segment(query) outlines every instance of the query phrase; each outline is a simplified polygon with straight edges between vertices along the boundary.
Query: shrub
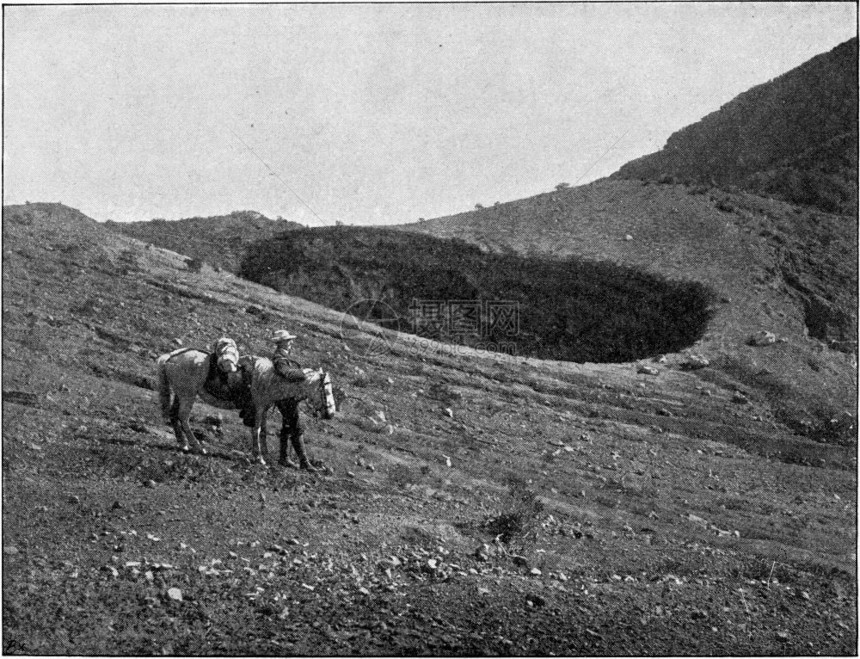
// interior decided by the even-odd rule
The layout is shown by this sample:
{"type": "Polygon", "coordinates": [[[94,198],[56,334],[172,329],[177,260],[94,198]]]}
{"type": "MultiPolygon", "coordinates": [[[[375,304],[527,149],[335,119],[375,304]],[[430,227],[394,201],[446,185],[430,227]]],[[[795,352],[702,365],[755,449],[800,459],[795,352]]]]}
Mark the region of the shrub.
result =
{"type": "Polygon", "coordinates": [[[506,511],[488,520],[485,524],[485,529],[507,545],[516,539],[522,540],[533,539],[539,525],[540,517],[544,507],[536,494],[520,476],[511,473],[507,479],[508,493],[503,504],[506,511]]]}
{"type": "Polygon", "coordinates": [[[197,273],[201,272],[204,261],[197,259],[190,258],[185,260],[185,264],[190,272],[197,273]]]}

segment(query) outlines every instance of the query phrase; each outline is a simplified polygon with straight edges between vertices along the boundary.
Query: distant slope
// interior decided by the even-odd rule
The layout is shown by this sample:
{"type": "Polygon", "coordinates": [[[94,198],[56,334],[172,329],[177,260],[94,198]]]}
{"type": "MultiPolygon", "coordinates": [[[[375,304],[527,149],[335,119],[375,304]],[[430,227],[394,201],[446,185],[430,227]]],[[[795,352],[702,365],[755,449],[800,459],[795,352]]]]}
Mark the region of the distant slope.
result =
{"type": "Polygon", "coordinates": [[[854,38],[771,81],[748,90],[700,121],[673,134],[663,149],[624,165],[612,178],[689,181],[736,186],[742,189],[775,196],[796,203],[815,206],[830,213],[857,214],[858,116],[858,40],[854,38]]]}
{"type": "Polygon", "coordinates": [[[187,218],[175,221],[155,220],[138,222],[120,223],[108,221],[105,225],[110,229],[166,249],[172,250],[234,273],[238,268],[244,255],[244,247],[247,243],[268,238],[284,231],[301,228],[300,224],[285,220],[273,220],[255,211],[235,211],[227,215],[220,216],[187,218]]]}

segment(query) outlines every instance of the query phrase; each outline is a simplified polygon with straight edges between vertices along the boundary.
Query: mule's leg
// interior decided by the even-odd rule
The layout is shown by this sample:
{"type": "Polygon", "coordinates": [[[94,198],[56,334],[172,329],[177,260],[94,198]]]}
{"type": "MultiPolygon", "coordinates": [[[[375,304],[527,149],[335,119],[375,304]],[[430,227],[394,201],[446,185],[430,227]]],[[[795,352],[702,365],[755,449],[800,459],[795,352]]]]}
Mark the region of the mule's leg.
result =
{"type": "Polygon", "coordinates": [[[197,439],[192,430],[189,421],[191,410],[194,403],[194,399],[189,400],[180,400],[177,414],[179,423],[186,436],[186,442],[182,450],[186,452],[189,450],[187,440],[190,439],[194,449],[204,455],[208,454],[206,450],[197,439]]]}
{"type": "Polygon", "coordinates": [[[261,453],[264,458],[268,460],[269,458],[269,453],[267,441],[267,422],[268,408],[262,412],[260,441],[261,445],[261,453]]]}
{"type": "Polygon", "coordinates": [[[297,414],[297,403],[290,401],[278,401],[278,407],[282,416],[282,427],[280,433],[279,464],[284,467],[299,468],[299,466],[288,457],[290,439],[297,414]]]}
{"type": "Polygon", "coordinates": [[[264,419],[261,409],[257,408],[255,411],[255,422],[253,427],[251,430],[251,447],[252,457],[262,465],[266,465],[265,460],[261,452],[260,440],[261,436],[261,429],[264,419]]]}
{"type": "Polygon", "coordinates": [[[174,395],[174,399],[169,412],[170,425],[172,426],[178,443],[183,452],[188,452],[189,450],[187,439],[184,434],[179,418],[179,414],[180,402],[178,397],[174,395]]]}
{"type": "MultiPolygon", "coordinates": [[[[290,406],[290,440],[298,458],[300,467],[312,472],[317,471],[310,462],[306,454],[303,438],[304,428],[299,415],[299,411],[298,402],[293,402],[290,406]]],[[[282,450],[283,452],[285,443],[282,443],[282,450]]]]}

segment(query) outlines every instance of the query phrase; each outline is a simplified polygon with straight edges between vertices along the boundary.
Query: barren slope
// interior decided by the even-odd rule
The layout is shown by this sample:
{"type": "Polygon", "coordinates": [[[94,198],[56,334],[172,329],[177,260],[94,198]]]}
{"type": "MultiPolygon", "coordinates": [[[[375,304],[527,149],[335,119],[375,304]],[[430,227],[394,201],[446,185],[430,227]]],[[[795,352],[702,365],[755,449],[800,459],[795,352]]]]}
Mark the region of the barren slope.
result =
{"type": "MultiPolygon", "coordinates": [[[[380,329],[374,342],[358,331],[341,338],[339,314],[204,267],[198,274],[187,270],[184,257],[109,232],[78,213],[54,204],[4,208],[3,237],[3,651],[12,654],[674,654],[844,654],[856,651],[856,463],[853,448],[813,443],[786,431],[753,392],[740,404],[733,381],[662,367],[659,377],[638,374],[634,365],[587,365],[503,359],[462,349],[457,354],[380,329]],[[181,455],[159,416],[151,385],[155,356],[178,345],[204,345],[226,332],[246,351],[269,353],[265,336],[282,325],[299,333],[298,356],[329,370],[346,397],[333,422],[307,421],[310,454],[329,468],[322,476],[251,465],[242,457],[248,439],[235,414],[226,413],[220,433],[204,417],[215,412],[198,402],[194,425],[209,441],[211,456],[181,455]]],[[[742,322],[728,306],[725,335],[740,337],[742,322]]],[[[602,246],[603,251],[636,250],[636,240],[602,246]]],[[[729,246],[732,230],[723,223],[712,231],[729,246]]],[[[640,237],[645,226],[618,226],[619,230],[640,237]]]]}
{"type": "Polygon", "coordinates": [[[228,215],[220,216],[186,218],[169,222],[160,218],[150,221],[120,223],[108,221],[106,227],[114,231],[179,252],[199,261],[204,261],[211,266],[234,272],[238,271],[248,243],[258,240],[265,240],[273,236],[302,226],[297,223],[281,219],[274,220],[254,211],[234,211],[228,215]]]}

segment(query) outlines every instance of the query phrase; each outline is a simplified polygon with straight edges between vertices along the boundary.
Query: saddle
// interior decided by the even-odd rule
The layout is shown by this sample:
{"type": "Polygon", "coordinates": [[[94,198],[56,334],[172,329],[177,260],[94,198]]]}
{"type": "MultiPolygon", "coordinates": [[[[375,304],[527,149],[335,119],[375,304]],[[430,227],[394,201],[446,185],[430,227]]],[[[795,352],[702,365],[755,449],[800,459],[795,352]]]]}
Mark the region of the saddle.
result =
{"type": "Polygon", "coordinates": [[[232,381],[227,373],[223,372],[217,365],[218,355],[214,353],[209,357],[209,367],[205,384],[203,388],[209,394],[218,399],[232,402],[237,408],[245,426],[254,427],[255,423],[255,412],[250,388],[251,382],[251,372],[240,363],[238,374],[240,378],[233,377],[232,381]]]}

